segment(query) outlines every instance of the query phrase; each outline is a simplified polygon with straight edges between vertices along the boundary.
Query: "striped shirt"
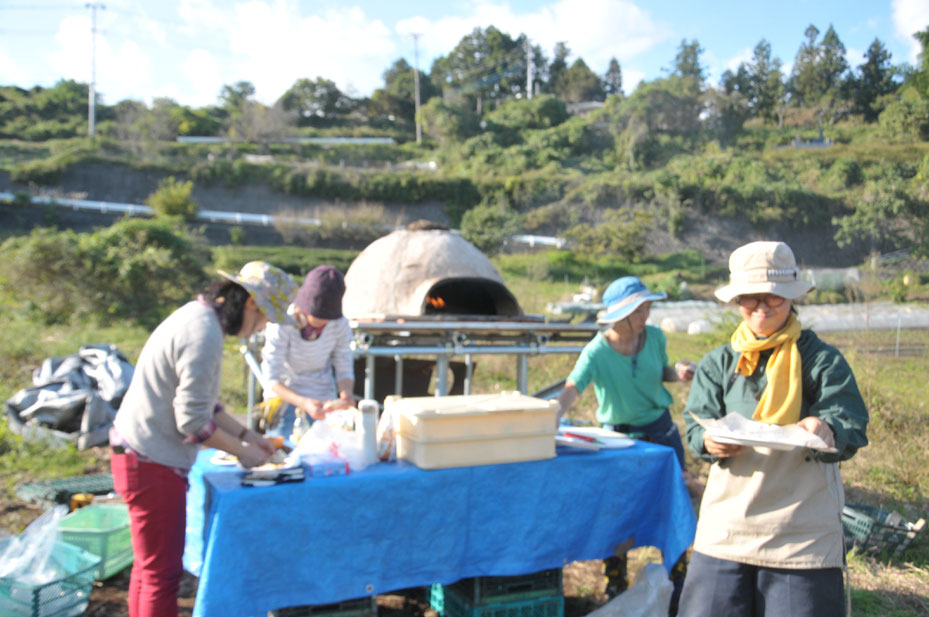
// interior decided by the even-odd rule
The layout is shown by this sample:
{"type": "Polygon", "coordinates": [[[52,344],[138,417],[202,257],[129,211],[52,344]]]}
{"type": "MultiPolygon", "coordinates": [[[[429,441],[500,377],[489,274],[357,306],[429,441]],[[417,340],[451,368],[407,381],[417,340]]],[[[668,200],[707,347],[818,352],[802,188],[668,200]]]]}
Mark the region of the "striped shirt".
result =
{"type": "MultiPolygon", "coordinates": [[[[311,341],[303,340],[298,329],[294,327],[270,323],[266,327],[261,366],[264,377],[271,383],[281,383],[302,396],[326,401],[338,398],[337,381],[347,378],[354,379],[353,358],[350,346],[353,336],[348,320],[344,317],[328,322],[318,338],[311,341]]],[[[265,392],[265,398],[275,396],[270,392],[265,392]]]]}

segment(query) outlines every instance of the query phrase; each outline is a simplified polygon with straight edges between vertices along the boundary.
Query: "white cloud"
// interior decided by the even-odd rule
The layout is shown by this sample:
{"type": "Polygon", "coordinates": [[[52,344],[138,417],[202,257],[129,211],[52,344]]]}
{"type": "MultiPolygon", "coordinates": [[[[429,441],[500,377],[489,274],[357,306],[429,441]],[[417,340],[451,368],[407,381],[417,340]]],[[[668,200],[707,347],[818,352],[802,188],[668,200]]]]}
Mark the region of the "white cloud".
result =
{"type": "Polygon", "coordinates": [[[221,76],[218,62],[210,52],[202,49],[193,49],[183,61],[182,74],[186,81],[183,84],[184,99],[188,104],[198,107],[215,104],[224,82],[221,76]]]}
{"type": "Polygon", "coordinates": [[[916,63],[920,47],[919,43],[913,38],[912,34],[929,26],[929,3],[925,0],[893,0],[892,6],[893,14],[893,21],[898,39],[904,42],[909,48],[908,60],[912,65],[916,63]]]}
{"type": "Polygon", "coordinates": [[[623,84],[622,82],[623,91],[627,94],[631,94],[636,88],[645,78],[646,73],[635,69],[629,69],[623,68],[622,70],[623,84]]]}
{"type": "Polygon", "coordinates": [[[71,79],[89,83],[91,75],[90,20],[89,16],[83,15],[65,17],[60,23],[55,38],[58,47],[50,52],[48,57],[49,63],[56,74],[65,79],[71,79]]]}
{"type": "Polygon", "coordinates": [[[417,16],[398,23],[398,31],[415,30],[424,33],[419,43],[426,59],[447,54],[465,36],[477,28],[485,28],[492,25],[513,37],[524,34],[550,58],[557,42],[565,41],[571,52],[571,58],[582,57],[591,69],[597,72],[604,72],[611,58],[616,57],[621,65],[671,37],[670,27],[653,19],[648,12],[625,0],[559,0],[526,13],[514,13],[508,3],[476,2],[469,14],[462,16],[451,16],[432,21],[417,16]]]}
{"type": "Polygon", "coordinates": [[[850,68],[854,70],[860,65],[864,63],[864,57],[865,53],[859,49],[849,47],[846,51],[846,60],[850,68]]]}
{"type": "Polygon", "coordinates": [[[725,62],[725,68],[734,72],[735,72],[742,63],[748,64],[752,61],[754,54],[754,48],[744,48],[725,62]]]}
{"type": "Polygon", "coordinates": [[[382,21],[368,17],[361,8],[349,7],[330,10],[318,15],[302,16],[296,4],[282,0],[271,2],[246,2],[235,5],[229,13],[229,19],[223,26],[233,56],[227,74],[228,81],[247,79],[255,85],[257,98],[268,105],[278,99],[297,79],[323,77],[333,80],[342,91],[355,89],[367,95],[382,84],[381,75],[392,57],[399,55],[393,35],[382,21]]]}
{"type": "Polygon", "coordinates": [[[26,84],[31,81],[26,70],[17,64],[11,56],[7,55],[4,51],[0,51],[0,83],[5,84],[26,84]]]}

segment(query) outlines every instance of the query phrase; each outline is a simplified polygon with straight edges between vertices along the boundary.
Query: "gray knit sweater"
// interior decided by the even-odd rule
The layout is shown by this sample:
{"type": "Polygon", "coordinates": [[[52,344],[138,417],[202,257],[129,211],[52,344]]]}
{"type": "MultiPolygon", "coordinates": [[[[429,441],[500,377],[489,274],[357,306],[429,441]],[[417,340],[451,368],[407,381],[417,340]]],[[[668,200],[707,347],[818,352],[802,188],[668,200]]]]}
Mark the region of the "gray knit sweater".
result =
{"type": "Polygon", "coordinates": [[[155,462],[172,467],[189,469],[195,461],[200,445],[196,443],[184,443],[185,438],[201,429],[212,420],[213,411],[219,395],[224,334],[217,316],[211,308],[193,300],[176,310],[156,328],[145,344],[138,360],[131,383],[113,423],[121,437],[137,452],[155,462]]]}

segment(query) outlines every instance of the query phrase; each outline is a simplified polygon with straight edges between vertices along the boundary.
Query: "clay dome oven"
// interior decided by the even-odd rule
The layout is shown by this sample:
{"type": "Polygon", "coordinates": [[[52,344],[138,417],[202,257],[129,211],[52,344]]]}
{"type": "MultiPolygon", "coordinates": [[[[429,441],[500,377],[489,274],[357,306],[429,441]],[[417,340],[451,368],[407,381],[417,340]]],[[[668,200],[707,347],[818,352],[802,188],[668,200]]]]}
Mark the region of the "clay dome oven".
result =
{"type": "Polygon", "coordinates": [[[427,228],[397,230],[377,240],[364,249],[353,262],[346,273],[346,291],[343,301],[343,312],[350,319],[438,316],[455,319],[514,317],[523,315],[520,306],[488,258],[477,248],[459,235],[444,229],[427,228]]]}

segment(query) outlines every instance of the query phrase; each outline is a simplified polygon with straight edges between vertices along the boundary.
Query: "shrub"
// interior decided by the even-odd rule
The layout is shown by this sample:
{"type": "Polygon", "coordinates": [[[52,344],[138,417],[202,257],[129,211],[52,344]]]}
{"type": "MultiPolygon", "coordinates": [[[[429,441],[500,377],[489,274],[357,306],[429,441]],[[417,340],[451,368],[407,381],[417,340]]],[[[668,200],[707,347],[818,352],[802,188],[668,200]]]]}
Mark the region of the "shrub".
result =
{"type": "Polygon", "coordinates": [[[502,249],[507,238],[519,231],[518,215],[512,210],[504,197],[500,196],[495,196],[464,213],[461,224],[461,230],[462,236],[487,254],[496,254],[502,249]]]}
{"type": "Polygon", "coordinates": [[[566,237],[571,240],[587,254],[593,256],[614,256],[629,262],[638,261],[644,253],[647,234],[654,226],[652,216],[648,213],[640,210],[626,209],[619,209],[605,211],[603,222],[595,226],[583,224],[574,226],[565,233],[566,237]]]}
{"type": "Polygon", "coordinates": [[[106,321],[112,318],[129,318],[145,324],[154,324],[179,304],[191,297],[204,282],[208,253],[198,239],[164,221],[143,219],[125,219],[109,227],[87,234],[76,234],[70,230],[61,232],[48,228],[37,229],[27,236],[10,239],[0,246],[6,258],[0,263],[0,279],[29,308],[41,313],[48,322],[106,321]]]}
{"type": "Polygon", "coordinates": [[[864,176],[860,166],[855,159],[847,157],[840,157],[831,165],[824,178],[824,183],[828,188],[837,189],[845,189],[863,182],[864,176]]]}
{"type": "Polygon", "coordinates": [[[191,196],[193,188],[193,181],[177,181],[172,175],[161,181],[157,190],[147,197],[146,202],[153,210],[157,216],[177,216],[189,221],[195,220],[200,208],[191,196]]]}

